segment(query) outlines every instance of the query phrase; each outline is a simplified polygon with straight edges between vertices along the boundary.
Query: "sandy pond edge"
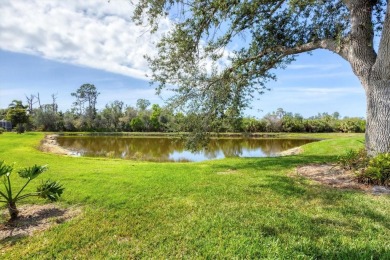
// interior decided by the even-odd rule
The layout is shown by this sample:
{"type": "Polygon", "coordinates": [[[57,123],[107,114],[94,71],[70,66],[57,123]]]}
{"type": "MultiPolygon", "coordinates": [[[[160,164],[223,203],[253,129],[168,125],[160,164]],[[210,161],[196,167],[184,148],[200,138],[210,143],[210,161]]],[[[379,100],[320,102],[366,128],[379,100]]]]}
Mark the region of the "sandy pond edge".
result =
{"type": "Polygon", "coordinates": [[[74,152],[71,151],[60,146],[59,145],[56,139],[59,135],[57,134],[46,134],[44,138],[41,142],[39,149],[40,151],[45,152],[61,155],[63,155],[74,156],[74,152]]]}

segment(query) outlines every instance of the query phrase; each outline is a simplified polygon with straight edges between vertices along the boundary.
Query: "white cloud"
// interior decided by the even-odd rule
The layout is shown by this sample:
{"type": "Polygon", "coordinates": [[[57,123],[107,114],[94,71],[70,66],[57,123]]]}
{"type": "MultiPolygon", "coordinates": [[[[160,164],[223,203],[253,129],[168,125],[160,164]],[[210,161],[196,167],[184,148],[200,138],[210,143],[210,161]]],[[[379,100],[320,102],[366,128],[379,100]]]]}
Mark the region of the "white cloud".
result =
{"type": "Polygon", "coordinates": [[[0,49],[36,55],[58,61],[91,67],[138,78],[144,79],[147,71],[147,64],[142,55],[156,53],[155,49],[152,44],[160,35],[170,27],[169,20],[161,20],[160,25],[162,31],[155,35],[150,35],[145,27],[136,26],[131,20],[131,14],[134,7],[128,0],[109,1],[105,0],[85,0],[81,1],[73,0],[67,1],[33,0],[28,1],[16,0],[3,0],[0,4],[0,49]]]}

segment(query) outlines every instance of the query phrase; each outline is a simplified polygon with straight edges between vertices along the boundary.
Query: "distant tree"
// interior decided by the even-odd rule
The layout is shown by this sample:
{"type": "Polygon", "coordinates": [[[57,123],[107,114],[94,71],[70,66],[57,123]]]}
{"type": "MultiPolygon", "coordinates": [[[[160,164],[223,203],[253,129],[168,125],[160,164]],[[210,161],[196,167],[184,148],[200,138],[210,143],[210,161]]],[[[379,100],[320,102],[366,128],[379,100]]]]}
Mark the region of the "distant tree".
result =
{"type": "Polygon", "coordinates": [[[57,113],[58,111],[58,105],[56,101],[57,99],[57,95],[59,94],[53,94],[51,95],[52,101],[51,106],[54,113],[57,113]]]}
{"type": "Polygon", "coordinates": [[[126,109],[125,107],[123,115],[120,119],[121,125],[122,123],[122,127],[125,131],[129,131],[131,130],[130,123],[133,118],[137,117],[138,113],[137,109],[133,107],[129,106],[126,106],[126,109]]]}
{"type": "Polygon", "coordinates": [[[98,92],[97,91],[96,87],[92,84],[83,84],[83,85],[79,87],[76,91],[76,92],[71,93],[71,96],[75,97],[76,101],[73,103],[75,108],[77,109],[80,114],[86,113],[91,115],[94,116],[96,115],[96,110],[97,98],[100,93],[98,92]]]}
{"type": "Polygon", "coordinates": [[[77,118],[76,114],[72,111],[69,111],[69,110],[65,112],[63,116],[63,126],[66,131],[76,131],[77,129],[76,124],[77,118]]]}
{"type": "Polygon", "coordinates": [[[0,109],[0,120],[2,120],[6,119],[7,111],[7,109],[0,109]]]}
{"type": "Polygon", "coordinates": [[[56,112],[57,108],[56,109],[56,105],[50,104],[44,104],[41,108],[35,109],[33,110],[34,114],[32,118],[33,123],[37,129],[44,131],[59,131],[62,124],[60,114],[56,112]]]}
{"type": "Polygon", "coordinates": [[[81,118],[81,125],[85,125],[87,128],[91,129],[97,112],[96,107],[97,102],[97,98],[100,93],[97,91],[96,87],[92,84],[84,84],[78,88],[75,92],[71,93],[71,96],[75,97],[76,101],[73,104],[74,109],[78,112],[79,116],[84,116],[84,118],[81,118]]]}
{"type": "Polygon", "coordinates": [[[252,117],[244,117],[242,121],[242,130],[245,132],[250,133],[259,132],[263,132],[265,131],[265,122],[252,117]],[[262,124],[263,122],[264,124],[262,124]]]}
{"type": "Polygon", "coordinates": [[[150,123],[153,131],[157,131],[161,130],[160,127],[161,127],[160,122],[160,118],[162,111],[161,107],[157,104],[153,104],[152,107],[152,111],[150,117],[150,123]]]}
{"type": "Polygon", "coordinates": [[[27,112],[28,112],[30,116],[31,114],[32,116],[33,112],[34,107],[33,109],[34,103],[35,105],[38,101],[39,100],[35,101],[36,96],[32,95],[28,96],[26,95],[27,108],[27,112]]]}
{"type": "Polygon", "coordinates": [[[144,130],[144,124],[141,118],[137,117],[135,118],[133,118],[130,122],[131,129],[136,132],[139,132],[144,130]]]}
{"type": "Polygon", "coordinates": [[[341,117],[340,116],[339,112],[334,112],[332,115],[333,118],[337,120],[341,117]]]}
{"type": "Polygon", "coordinates": [[[285,113],[282,119],[282,131],[285,132],[303,132],[305,129],[303,122],[303,118],[300,114],[296,114],[294,115],[291,113],[285,113]]]}
{"type": "Polygon", "coordinates": [[[13,100],[11,104],[9,105],[7,114],[6,119],[10,121],[11,121],[12,125],[16,127],[17,133],[22,133],[26,130],[23,124],[27,123],[29,118],[27,114],[27,109],[22,103],[22,101],[18,100],[13,100]]]}
{"type": "Polygon", "coordinates": [[[145,99],[138,99],[136,103],[136,107],[141,111],[145,111],[150,104],[151,104],[149,100],[145,99]]]}
{"type": "Polygon", "coordinates": [[[121,130],[120,127],[120,118],[123,117],[124,112],[123,114],[124,103],[121,101],[116,100],[112,102],[108,104],[107,103],[105,107],[102,111],[101,114],[102,116],[105,120],[107,124],[106,127],[115,131],[117,131],[121,130]]]}
{"type": "Polygon", "coordinates": [[[283,121],[282,119],[286,112],[281,108],[278,108],[277,111],[275,111],[271,113],[266,114],[263,118],[266,124],[266,131],[269,132],[278,132],[282,131],[282,125],[283,121]]]}

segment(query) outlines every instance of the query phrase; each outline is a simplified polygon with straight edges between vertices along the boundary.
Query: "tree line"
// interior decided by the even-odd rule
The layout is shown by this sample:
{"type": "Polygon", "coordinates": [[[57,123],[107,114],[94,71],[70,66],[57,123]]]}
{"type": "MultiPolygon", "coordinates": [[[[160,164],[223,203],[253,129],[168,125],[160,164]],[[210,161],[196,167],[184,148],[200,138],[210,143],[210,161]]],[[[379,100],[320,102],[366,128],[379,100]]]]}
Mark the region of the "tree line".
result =
{"type": "MultiPolygon", "coordinates": [[[[199,115],[195,114],[186,114],[179,112],[175,112],[170,107],[153,104],[147,99],[138,99],[135,106],[125,105],[123,101],[116,100],[108,103],[103,109],[96,109],[99,93],[93,84],[84,84],[71,94],[75,99],[71,108],[63,112],[58,109],[57,99],[56,95],[52,95],[52,102],[48,104],[41,104],[39,94],[27,96],[25,104],[19,100],[15,100],[5,109],[0,109],[0,119],[11,121],[17,132],[32,131],[83,131],[106,132],[193,132],[193,123],[199,115]]],[[[351,118],[347,117],[341,118],[339,113],[335,112],[331,114],[323,113],[307,118],[300,115],[285,111],[280,108],[275,111],[267,114],[261,118],[234,115],[228,110],[223,112],[209,127],[210,132],[244,132],[248,133],[263,132],[309,132],[313,133],[324,132],[355,132],[360,133],[364,132],[366,123],[363,118],[351,118]]]]}

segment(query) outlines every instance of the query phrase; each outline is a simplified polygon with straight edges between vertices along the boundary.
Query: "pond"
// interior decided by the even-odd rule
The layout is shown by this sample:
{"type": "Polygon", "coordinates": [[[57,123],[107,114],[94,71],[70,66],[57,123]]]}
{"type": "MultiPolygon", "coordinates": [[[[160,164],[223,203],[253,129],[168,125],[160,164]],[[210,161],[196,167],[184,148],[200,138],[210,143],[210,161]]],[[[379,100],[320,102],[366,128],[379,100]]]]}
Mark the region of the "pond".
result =
{"type": "Polygon", "coordinates": [[[61,136],[56,139],[59,145],[81,156],[98,157],[104,157],[153,161],[200,161],[230,157],[261,157],[274,156],[283,151],[309,143],[318,140],[308,139],[276,139],[254,138],[225,138],[211,139],[208,147],[197,152],[192,152],[185,149],[184,142],[178,138],[160,137],[144,137],[114,136],[61,136]]]}

